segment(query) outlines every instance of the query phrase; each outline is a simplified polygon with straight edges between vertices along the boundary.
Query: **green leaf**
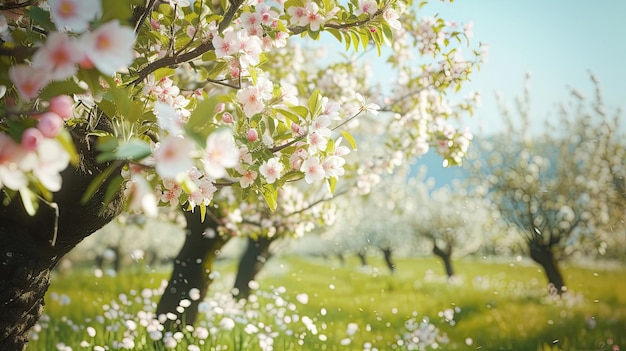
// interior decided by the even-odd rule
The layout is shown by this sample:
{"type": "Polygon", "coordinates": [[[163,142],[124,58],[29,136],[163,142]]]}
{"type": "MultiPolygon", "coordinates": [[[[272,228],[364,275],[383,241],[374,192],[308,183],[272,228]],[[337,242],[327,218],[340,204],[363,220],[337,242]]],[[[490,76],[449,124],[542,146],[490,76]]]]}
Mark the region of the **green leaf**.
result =
{"type": "Polygon", "coordinates": [[[42,8],[35,6],[30,6],[27,17],[31,19],[34,23],[42,28],[47,31],[54,31],[56,28],[55,24],[51,20],[49,12],[42,9],[42,8]]]}
{"type": "Polygon", "coordinates": [[[369,42],[370,38],[370,34],[369,30],[364,29],[364,30],[359,31],[359,34],[362,46],[364,51],[367,50],[367,46],[369,42]]]}
{"type": "Polygon", "coordinates": [[[351,45],[351,37],[349,33],[347,32],[343,32],[345,40],[345,50],[348,51],[350,49],[351,45]]]}
{"type": "Polygon", "coordinates": [[[105,115],[111,119],[114,118],[115,115],[117,111],[117,109],[114,103],[109,100],[104,99],[97,103],[96,103],[98,107],[105,115]]]}
{"type": "Polygon", "coordinates": [[[335,189],[337,182],[337,178],[335,177],[330,177],[328,178],[327,179],[327,184],[329,188],[329,192],[332,194],[334,194],[335,189]]]}
{"type": "Polygon", "coordinates": [[[40,93],[39,97],[44,100],[48,100],[59,95],[63,95],[82,94],[86,92],[86,90],[80,87],[75,81],[71,80],[64,81],[60,81],[52,82],[45,87],[40,93]]]}
{"type": "Polygon", "coordinates": [[[140,160],[146,157],[151,154],[151,149],[149,143],[145,141],[137,139],[133,139],[126,143],[119,145],[115,153],[117,159],[131,160],[133,161],[140,160]]]}
{"type": "Polygon", "coordinates": [[[88,186],[81,198],[81,204],[87,203],[93,196],[100,187],[112,173],[114,169],[119,165],[113,164],[105,169],[102,173],[98,174],[91,182],[88,186]]]}
{"type": "Polygon", "coordinates": [[[343,42],[342,37],[339,31],[335,29],[331,28],[327,28],[326,31],[333,35],[339,42],[343,42]]]}
{"type": "Polygon", "coordinates": [[[159,81],[161,79],[165,77],[168,77],[174,74],[175,73],[175,69],[167,67],[163,67],[158,69],[154,72],[155,81],[159,81]]]}
{"type": "Polygon", "coordinates": [[[350,35],[352,38],[354,49],[357,53],[359,50],[359,36],[356,32],[352,31],[351,30],[350,35]]]}
{"type": "Polygon", "coordinates": [[[106,204],[110,203],[113,199],[119,192],[121,188],[124,181],[123,177],[119,175],[116,175],[116,176],[112,178],[108,186],[107,187],[103,200],[105,204],[106,204]]]}
{"type": "Polygon", "coordinates": [[[100,22],[102,23],[107,22],[114,19],[118,19],[122,24],[127,24],[132,17],[132,10],[128,0],[107,0],[105,6],[103,6],[103,11],[102,16],[100,22]]]}
{"type": "Polygon", "coordinates": [[[133,123],[139,119],[143,115],[144,109],[144,105],[141,101],[135,100],[131,100],[132,95],[132,91],[130,87],[125,89],[116,87],[117,86],[111,86],[107,92],[110,98],[117,109],[117,113],[123,117],[123,118],[131,123],[133,123]]]}
{"type": "Polygon", "coordinates": [[[269,207],[271,211],[273,211],[277,208],[277,204],[278,194],[277,189],[271,184],[267,184],[263,186],[262,191],[263,196],[269,207]]]}
{"type": "Polygon", "coordinates": [[[322,105],[322,97],[319,90],[317,88],[311,95],[308,100],[308,103],[307,103],[309,110],[311,114],[311,118],[315,118],[317,116],[321,113],[322,105]]]}
{"type": "Polygon", "coordinates": [[[198,205],[200,208],[201,223],[202,222],[204,222],[206,215],[206,207],[204,203],[205,202],[203,202],[198,205]]]}
{"type": "Polygon", "coordinates": [[[212,122],[214,118],[216,106],[221,100],[220,96],[214,95],[209,97],[198,104],[195,109],[191,113],[188,121],[185,126],[185,130],[199,145],[204,146],[207,137],[214,128],[212,122]]]}
{"type": "Polygon", "coordinates": [[[346,139],[354,151],[355,149],[356,151],[357,147],[356,142],[352,135],[346,131],[341,130],[343,131],[341,131],[342,136],[346,139]]]}

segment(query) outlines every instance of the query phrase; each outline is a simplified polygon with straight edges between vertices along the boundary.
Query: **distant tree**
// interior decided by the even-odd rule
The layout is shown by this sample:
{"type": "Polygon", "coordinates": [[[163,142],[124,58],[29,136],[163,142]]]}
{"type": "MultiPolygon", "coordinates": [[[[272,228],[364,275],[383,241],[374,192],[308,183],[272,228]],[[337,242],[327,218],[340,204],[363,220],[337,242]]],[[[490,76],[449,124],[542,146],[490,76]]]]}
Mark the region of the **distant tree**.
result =
{"type": "Polygon", "coordinates": [[[516,111],[519,118],[515,120],[508,109],[503,105],[501,111],[507,126],[506,134],[487,140],[476,141],[480,154],[472,164],[475,180],[489,187],[489,195],[507,221],[519,228],[526,243],[526,249],[531,258],[541,265],[554,292],[559,294],[567,289],[559,264],[566,257],[574,255],[605,255],[609,249],[623,248],[624,212],[623,192],[624,170],[624,134],[619,124],[620,111],[611,116],[605,111],[596,82],[595,99],[586,99],[580,92],[572,91],[572,100],[562,106],[558,116],[549,120],[541,134],[531,135],[532,129],[529,92],[525,91],[523,98],[516,100],[516,111]]]}
{"type": "Polygon", "coordinates": [[[183,230],[184,222],[182,213],[163,208],[158,218],[149,218],[142,215],[122,214],[113,221],[92,235],[86,238],[73,250],[65,258],[77,263],[83,263],[87,261],[95,261],[99,269],[106,262],[111,262],[113,266],[123,267],[133,260],[152,267],[165,260],[172,259],[178,252],[184,239],[183,230]]]}
{"type": "Polygon", "coordinates": [[[492,215],[487,204],[480,198],[473,196],[461,187],[454,187],[446,186],[433,189],[426,184],[417,182],[411,186],[411,197],[407,198],[406,220],[413,234],[420,240],[426,238],[432,242],[432,253],[441,259],[448,277],[454,276],[455,272],[452,261],[453,257],[460,257],[475,252],[481,247],[487,226],[492,215]]]}

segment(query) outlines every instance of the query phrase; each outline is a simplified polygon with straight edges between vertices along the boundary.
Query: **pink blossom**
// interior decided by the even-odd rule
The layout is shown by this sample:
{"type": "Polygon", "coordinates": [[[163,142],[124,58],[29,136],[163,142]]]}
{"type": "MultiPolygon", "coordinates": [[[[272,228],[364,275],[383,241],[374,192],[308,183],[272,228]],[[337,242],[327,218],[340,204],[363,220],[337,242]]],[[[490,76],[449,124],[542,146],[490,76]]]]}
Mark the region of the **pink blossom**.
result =
{"type": "Polygon", "coordinates": [[[250,186],[254,181],[257,177],[257,172],[255,172],[251,170],[247,170],[244,175],[240,178],[240,185],[242,188],[246,188],[250,186]]]}
{"type": "Polygon", "coordinates": [[[203,204],[208,206],[211,202],[214,194],[217,189],[212,183],[212,182],[205,178],[203,178],[197,181],[198,188],[189,195],[189,202],[192,207],[203,204]]]}
{"type": "Polygon", "coordinates": [[[25,159],[32,158],[30,153],[14,141],[6,133],[0,133],[0,190],[4,187],[14,190],[18,190],[26,186],[28,182],[23,167],[24,162],[28,163],[25,159]]]}
{"type": "Polygon", "coordinates": [[[51,139],[44,139],[38,144],[37,155],[37,162],[32,171],[35,176],[44,187],[53,192],[60,190],[62,182],[60,174],[69,164],[70,159],[68,154],[58,141],[51,139]]]}
{"type": "Polygon", "coordinates": [[[239,38],[234,30],[227,28],[223,33],[223,37],[219,35],[215,35],[212,40],[212,43],[215,48],[215,53],[217,58],[219,58],[231,56],[239,51],[240,45],[239,38]]]}
{"type": "Polygon", "coordinates": [[[169,179],[163,179],[163,186],[164,190],[161,191],[161,196],[159,200],[162,202],[167,203],[173,207],[177,206],[179,203],[179,199],[182,193],[182,189],[180,185],[176,181],[169,179]]]}
{"type": "Polygon", "coordinates": [[[129,210],[138,213],[143,213],[150,217],[156,217],[158,213],[156,197],[149,184],[145,178],[139,174],[132,174],[131,180],[128,184],[130,195],[129,210]]]}
{"type": "Polygon", "coordinates": [[[323,136],[316,131],[311,132],[307,137],[307,141],[309,145],[309,150],[313,153],[317,150],[323,151],[326,149],[328,140],[327,139],[327,138],[323,136]]]}
{"type": "Polygon", "coordinates": [[[358,7],[354,12],[355,15],[359,16],[362,14],[366,14],[371,15],[375,14],[378,10],[378,5],[376,1],[377,0],[359,0],[358,3],[358,7]]]}
{"type": "Polygon", "coordinates": [[[266,26],[273,26],[275,22],[279,17],[279,14],[275,11],[266,3],[261,3],[256,6],[255,11],[256,9],[256,13],[260,14],[261,18],[261,22],[266,26]]]}
{"type": "Polygon", "coordinates": [[[202,160],[205,170],[208,176],[217,179],[227,175],[226,168],[230,168],[234,167],[238,164],[240,153],[234,142],[234,140],[230,130],[222,130],[211,133],[207,138],[205,154],[202,160]]]}
{"type": "Polygon", "coordinates": [[[357,101],[361,104],[360,111],[362,111],[368,113],[374,116],[375,116],[379,113],[380,107],[380,106],[374,103],[369,103],[366,98],[363,97],[360,93],[356,93],[356,97],[357,101]]]}
{"type": "Polygon", "coordinates": [[[79,46],[75,44],[73,39],[70,39],[66,33],[58,32],[52,32],[48,37],[44,45],[39,48],[33,56],[33,66],[42,68],[48,71],[52,80],[63,80],[73,75],[77,72],[77,63],[83,55],[79,46]]]}
{"type": "Polygon", "coordinates": [[[262,163],[259,169],[259,171],[266,180],[268,184],[271,184],[281,177],[281,174],[284,168],[277,158],[274,157],[262,163]]]}
{"type": "MultiPolygon", "coordinates": [[[[350,153],[350,149],[348,147],[341,145],[342,146],[337,146],[334,153],[335,156],[339,156],[339,157],[347,155],[350,153]]],[[[341,141],[339,141],[335,143],[337,144],[341,141]]]]}
{"type": "Polygon", "coordinates": [[[309,154],[308,153],[305,149],[301,148],[299,148],[291,155],[290,159],[290,163],[291,167],[295,170],[299,170],[301,168],[302,164],[303,161],[308,158],[309,154]]]}
{"type": "Polygon", "coordinates": [[[238,100],[242,103],[244,113],[247,117],[251,117],[258,113],[262,112],[266,106],[262,100],[261,92],[254,86],[250,86],[243,89],[241,89],[237,92],[237,96],[238,100]]]}
{"type": "Polygon", "coordinates": [[[325,22],[325,18],[319,12],[319,6],[314,2],[308,2],[306,6],[306,11],[305,18],[300,22],[304,25],[309,25],[312,31],[319,31],[321,26],[325,22]]]}
{"type": "Polygon", "coordinates": [[[129,27],[121,25],[118,20],[112,20],[102,25],[92,32],[88,32],[83,35],[81,39],[85,54],[98,70],[104,74],[111,75],[120,70],[125,68],[132,63],[134,56],[133,45],[134,47],[135,35],[133,29],[129,27]]]}
{"type": "Polygon", "coordinates": [[[245,68],[249,66],[257,66],[260,62],[260,55],[262,51],[262,47],[263,43],[261,39],[257,36],[253,35],[249,35],[243,30],[237,33],[240,43],[240,50],[241,56],[238,58],[242,68],[245,68]]]}
{"type": "Polygon", "coordinates": [[[49,111],[58,114],[62,119],[66,120],[72,117],[73,107],[73,100],[71,96],[65,95],[60,95],[50,99],[49,106],[49,111]]]}
{"type": "Polygon", "coordinates": [[[37,128],[31,128],[33,127],[27,129],[22,133],[21,146],[25,149],[29,151],[35,151],[40,143],[45,137],[37,128]]]}
{"type": "Polygon", "coordinates": [[[39,121],[37,127],[45,137],[49,138],[53,138],[57,136],[63,127],[64,123],[62,118],[57,114],[53,112],[45,112],[39,116],[39,121]]]}
{"type": "Polygon", "coordinates": [[[313,122],[312,129],[316,132],[322,136],[326,137],[330,136],[331,132],[331,130],[327,127],[329,126],[331,122],[329,117],[324,115],[319,115],[313,122]]]}
{"type": "Polygon", "coordinates": [[[22,99],[29,101],[37,97],[40,91],[50,80],[47,71],[42,68],[31,67],[27,65],[22,64],[20,65],[15,65],[9,69],[9,77],[14,84],[22,99]]]}
{"type": "Polygon", "coordinates": [[[323,110],[321,116],[325,116],[333,120],[339,120],[342,118],[339,116],[340,104],[334,101],[330,101],[327,97],[323,97],[322,102],[323,110]]]}
{"type": "Polygon", "coordinates": [[[341,157],[335,156],[331,156],[326,158],[322,164],[322,166],[325,172],[326,177],[338,177],[344,175],[345,173],[343,166],[345,164],[345,160],[341,157]]]}
{"type": "Polygon", "coordinates": [[[48,0],[51,17],[58,29],[70,28],[73,32],[82,32],[88,29],[90,21],[94,20],[96,16],[100,11],[101,5],[99,0],[48,0]]]}
{"type": "Polygon", "coordinates": [[[305,173],[305,181],[310,184],[317,181],[321,180],[325,177],[326,173],[320,162],[319,158],[315,157],[310,157],[303,162],[300,170],[305,173]]]}
{"type": "Polygon", "coordinates": [[[292,6],[291,6],[287,9],[287,13],[291,16],[290,20],[290,24],[293,25],[303,26],[306,25],[306,9],[302,7],[292,6]]]}
{"type": "Polygon", "coordinates": [[[391,28],[398,31],[402,29],[402,26],[399,20],[399,16],[397,12],[393,9],[389,8],[383,12],[383,17],[391,28]]]}
{"type": "Polygon", "coordinates": [[[169,136],[160,142],[158,147],[154,152],[154,156],[156,163],[155,167],[158,174],[163,178],[168,178],[172,179],[192,168],[193,164],[190,154],[192,153],[194,146],[191,140],[175,136],[169,136]]]}
{"type": "Polygon", "coordinates": [[[240,15],[240,19],[242,27],[248,30],[259,28],[260,30],[261,26],[262,20],[261,14],[258,13],[244,12],[240,15]]]}
{"type": "Polygon", "coordinates": [[[181,120],[175,109],[170,105],[166,103],[157,100],[154,104],[154,111],[158,121],[159,127],[167,131],[173,135],[180,135],[183,133],[181,120]]]}

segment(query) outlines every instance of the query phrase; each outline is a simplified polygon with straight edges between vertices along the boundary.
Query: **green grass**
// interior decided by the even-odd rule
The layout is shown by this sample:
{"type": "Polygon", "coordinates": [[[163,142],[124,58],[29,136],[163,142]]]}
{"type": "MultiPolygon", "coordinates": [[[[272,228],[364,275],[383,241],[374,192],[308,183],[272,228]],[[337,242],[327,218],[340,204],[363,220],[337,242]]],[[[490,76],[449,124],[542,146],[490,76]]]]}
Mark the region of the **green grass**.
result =
{"type": "MultiPolygon", "coordinates": [[[[563,299],[550,299],[546,292],[544,276],[539,267],[531,263],[494,263],[478,260],[456,261],[457,279],[451,283],[442,276],[443,266],[433,258],[398,259],[396,272],[392,275],[385,269],[381,258],[371,257],[370,268],[362,269],[354,259],[341,266],[338,262],[310,258],[278,257],[271,260],[259,278],[261,298],[256,306],[249,304],[247,309],[260,311],[254,322],[262,321],[279,334],[274,335],[274,350],[363,350],[369,343],[380,350],[409,349],[405,342],[401,348],[396,341],[406,333],[405,322],[412,318],[419,322],[425,317],[450,340],[439,348],[459,350],[613,350],[612,345],[626,346],[626,268],[590,268],[566,266],[562,270],[571,293],[563,299]],[[307,329],[303,323],[292,322],[287,326],[295,334],[289,337],[273,320],[284,315],[309,316],[317,328],[317,334],[307,329]],[[287,291],[279,296],[298,307],[291,311],[285,304],[281,313],[274,289],[280,285],[287,291]],[[450,321],[441,316],[441,312],[449,308],[458,310],[450,321]],[[308,304],[299,303],[295,297],[302,292],[308,294],[308,304]],[[355,323],[359,328],[351,337],[347,332],[348,323],[355,323]]],[[[118,320],[133,318],[145,303],[129,303],[118,308],[120,318],[97,323],[97,316],[104,316],[103,305],[114,306],[121,293],[136,299],[144,288],[156,289],[169,274],[164,270],[152,271],[136,268],[122,272],[116,277],[95,278],[89,270],[82,270],[54,277],[45,311],[51,321],[38,333],[39,339],[31,342],[29,350],[53,350],[59,342],[63,342],[74,350],[93,349],[93,345],[111,345],[114,340],[121,340],[125,329],[118,320]],[[85,326],[93,326],[97,329],[95,338],[87,337],[85,326]],[[67,295],[72,302],[62,305],[60,295],[67,295]],[[90,347],[80,348],[80,341],[87,341],[90,347]],[[57,298],[53,299],[51,293],[57,293],[57,298]]],[[[235,327],[232,331],[214,330],[212,343],[207,339],[201,349],[212,350],[211,345],[224,344],[231,350],[260,350],[257,339],[244,331],[245,323],[235,327]]],[[[209,291],[209,298],[219,291],[227,293],[233,278],[234,262],[219,261],[214,268],[222,274],[209,291]]],[[[147,334],[135,331],[136,349],[148,350],[162,347],[145,341],[147,334]]],[[[221,319],[228,314],[209,314],[211,319],[221,319]]],[[[219,321],[201,321],[209,329],[219,321]]],[[[186,350],[186,342],[179,342],[178,350],[186,350]]]]}

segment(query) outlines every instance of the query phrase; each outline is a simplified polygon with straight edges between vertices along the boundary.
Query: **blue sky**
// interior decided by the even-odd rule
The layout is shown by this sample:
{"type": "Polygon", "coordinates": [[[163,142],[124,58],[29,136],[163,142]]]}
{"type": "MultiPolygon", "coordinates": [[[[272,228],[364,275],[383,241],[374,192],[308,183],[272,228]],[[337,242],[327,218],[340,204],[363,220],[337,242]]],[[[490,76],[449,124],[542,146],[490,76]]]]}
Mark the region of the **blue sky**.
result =
{"type": "Polygon", "coordinates": [[[432,1],[422,9],[421,16],[437,13],[444,19],[462,22],[474,21],[474,41],[487,43],[489,47],[489,59],[474,76],[467,89],[480,91],[483,98],[483,104],[470,123],[475,131],[481,126],[486,133],[501,129],[494,95],[496,91],[501,92],[506,101],[511,103],[516,96],[522,93],[525,73],[530,72],[532,114],[539,120],[543,120],[555,112],[559,102],[564,101],[568,95],[568,86],[573,87],[590,97],[594,91],[587,71],[592,71],[599,79],[607,109],[612,111],[619,107],[626,109],[626,0],[457,0],[450,4],[432,1]]]}

